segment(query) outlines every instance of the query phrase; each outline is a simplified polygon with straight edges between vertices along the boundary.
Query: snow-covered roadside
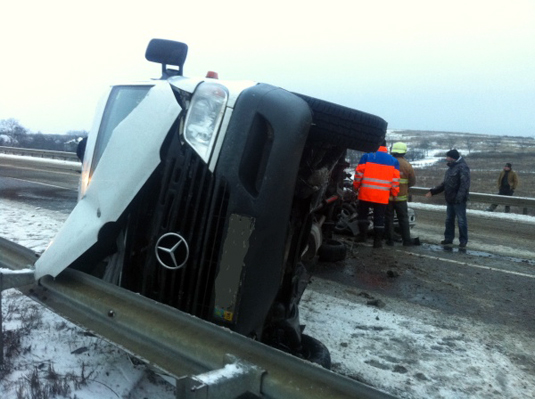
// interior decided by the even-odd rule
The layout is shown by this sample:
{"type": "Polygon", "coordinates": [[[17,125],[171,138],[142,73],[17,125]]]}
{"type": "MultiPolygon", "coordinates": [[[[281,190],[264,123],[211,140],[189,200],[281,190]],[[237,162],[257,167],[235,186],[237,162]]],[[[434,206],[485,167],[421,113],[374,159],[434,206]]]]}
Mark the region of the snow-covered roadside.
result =
{"type": "MultiPolygon", "coordinates": [[[[152,398],[171,399],[175,397],[174,388],[151,370],[119,348],[89,333],[41,306],[15,289],[2,292],[3,304],[2,308],[4,336],[4,367],[0,367],[0,398],[34,397],[37,389],[48,393],[51,397],[86,399],[127,398],[133,399],[152,398]]],[[[0,236],[29,248],[38,253],[43,252],[67,218],[66,214],[29,206],[21,203],[2,199],[0,203],[0,236]]]]}
{"type": "Polygon", "coordinates": [[[12,201],[5,199],[0,199],[0,237],[4,238],[31,249],[35,252],[39,254],[43,252],[68,217],[65,213],[37,208],[18,202],[12,201]]]}
{"type": "MultiPolygon", "coordinates": [[[[470,237],[468,246],[469,250],[475,250],[507,257],[527,259],[531,260],[535,259],[535,252],[529,249],[529,245],[521,245],[516,241],[505,242],[501,241],[496,242],[488,239],[489,235],[484,232],[471,231],[471,218],[475,216],[479,218],[487,219],[491,219],[499,226],[499,220],[510,222],[533,225],[535,230],[535,216],[498,212],[490,212],[467,209],[467,215],[469,226],[469,233],[470,237]]],[[[417,217],[415,230],[422,241],[438,243],[442,238],[443,224],[440,225],[440,234],[430,234],[418,224],[418,216],[417,217]]],[[[446,206],[442,205],[435,205],[416,202],[410,202],[409,207],[415,210],[417,215],[419,210],[435,211],[446,216],[446,206]]]]}
{"type": "Polygon", "coordinates": [[[7,160],[11,159],[15,160],[24,159],[26,163],[38,165],[40,164],[53,165],[66,168],[66,169],[79,170],[81,169],[81,164],[77,161],[72,161],[56,159],[44,158],[17,155],[7,154],[0,153],[0,159],[5,159],[7,160]]]}
{"type": "MultiPolygon", "coordinates": [[[[334,370],[362,381],[404,398],[529,398],[535,390],[535,378],[530,360],[535,349],[535,344],[527,345],[530,339],[513,334],[505,328],[500,329],[449,316],[424,308],[375,297],[387,305],[382,308],[368,305],[365,293],[354,292],[346,286],[315,278],[303,298],[301,308],[302,321],[306,326],[306,332],[324,342],[331,351],[334,370]]],[[[9,360],[13,366],[1,374],[0,397],[16,397],[17,390],[28,386],[34,372],[40,375],[42,381],[47,381],[47,376],[56,374],[64,377],[73,386],[66,398],[92,398],[173,398],[170,385],[163,384],[145,366],[136,364],[124,352],[47,311],[13,289],[3,293],[5,325],[6,331],[14,331],[25,326],[30,326],[22,338],[20,348],[9,360]]],[[[42,252],[66,219],[66,215],[0,199],[0,236],[31,248],[37,252],[42,252]]]]}
{"type": "Polygon", "coordinates": [[[347,287],[327,280],[315,279],[304,295],[300,309],[307,333],[313,335],[329,347],[333,362],[333,370],[358,379],[402,398],[528,398],[535,392],[535,377],[531,358],[535,348],[535,341],[528,337],[522,337],[508,330],[507,326],[499,328],[457,317],[447,316],[426,308],[373,295],[386,306],[381,308],[367,305],[370,299],[364,292],[353,292],[347,287]],[[532,342],[527,348],[525,342],[532,342]]]}
{"type": "Polygon", "coordinates": [[[0,398],[52,398],[87,399],[128,398],[133,399],[154,398],[175,399],[174,388],[136,359],[114,345],[78,327],[41,306],[15,289],[11,289],[3,292],[4,342],[4,367],[0,369],[0,398]]]}

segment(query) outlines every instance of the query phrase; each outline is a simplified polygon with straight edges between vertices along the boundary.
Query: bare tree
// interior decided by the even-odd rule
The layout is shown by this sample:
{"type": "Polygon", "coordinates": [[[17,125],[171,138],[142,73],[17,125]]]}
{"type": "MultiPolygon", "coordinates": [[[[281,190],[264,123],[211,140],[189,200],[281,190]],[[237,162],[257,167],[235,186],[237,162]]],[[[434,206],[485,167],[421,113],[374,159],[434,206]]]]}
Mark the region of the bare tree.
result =
{"type": "Polygon", "coordinates": [[[474,138],[470,136],[466,136],[468,137],[465,137],[465,141],[466,147],[468,151],[468,154],[470,154],[472,149],[474,148],[474,138]]]}
{"type": "Polygon", "coordinates": [[[457,141],[457,137],[455,135],[449,134],[445,134],[443,137],[436,141],[439,143],[447,147],[449,149],[454,149],[457,141]]]}
{"type": "Polygon", "coordinates": [[[430,139],[425,138],[423,139],[422,139],[418,145],[420,148],[420,149],[424,151],[426,158],[428,155],[429,149],[431,148],[431,144],[429,140],[430,139]]]}
{"type": "Polygon", "coordinates": [[[535,141],[533,137],[529,137],[521,136],[523,137],[518,137],[518,141],[520,145],[520,150],[523,152],[527,151],[529,148],[534,146],[535,145],[535,141]]]}
{"type": "Polygon", "coordinates": [[[0,120],[0,133],[8,136],[11,140],[13,145],[20,143],[22,137],[27,134],[28,130],[21,125],[17,120],[13,118],[6,119],[0,120]]]}
{"type": "Polygon", "coordinates": [[[494,151],[492,152],[497,152],[498,148],[501,144],[502,142],[502,138],[498,136],[496,136],[488,139],[488,143],[489,147],[494,151]]]}

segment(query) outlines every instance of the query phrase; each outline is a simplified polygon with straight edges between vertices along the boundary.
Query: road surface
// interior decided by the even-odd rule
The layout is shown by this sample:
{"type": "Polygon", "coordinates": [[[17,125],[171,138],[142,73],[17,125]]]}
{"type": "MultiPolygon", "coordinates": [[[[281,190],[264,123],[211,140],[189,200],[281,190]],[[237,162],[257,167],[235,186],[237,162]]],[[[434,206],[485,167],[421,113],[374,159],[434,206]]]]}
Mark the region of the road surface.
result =
{"type": "MultiPolygon", "coordinates": [[[[445,212],[443,208],[428,208],[414,204],[418,220],[412,234],[420,237],[423,245],[416,247],[404,247],[399,244],[381,249],[373,249],[370,244],[357,244],[348,236],[336,237],[347,244],[349,256],[343,261],[332,263],[316,262],[311,286],[305,293],[302,304],[303,323],[308,324],[307,332],[325,341],[334,332],[327,328],[322,337],[321,324],[317,322],[320,312],[329,316],[330,305],[314,303],[315,293],[327,293],[348,304],[347,314],[352,314],[355,304],[364,303],[413,320],[417,329],[424,325],[429,326],[428,332],[439,328],[451,330],[451,337],[415,351],[415,346],[391,336],[384,337],[385,327],[377,327],[372,350],[379,358],[363,362],[378,371],[391,370],[393,374],[406,372],[406,380],[413,384],[431,385],[424,397],[442,384],[454,384],[454,380],[430,376],[429,369],[418,369],[424,363],[431,364],[433,357],[448,351],[461,353],[480,337],[481,330],[488,334],[483,341],[491,353],[499,353],[532,378],[535,374],[535,361],[531,358],[535,347],[533,332],[535,325],[535,313],[532,306],[535,301],[535,254],[531,249],[535,231],[533,221],[527,218],[477,212],[468,212],[470,243],[465,250],[455,245],[445,247],[438,244],[442,238],[445,212]],[[467,320],[477,326],[478,335],[465,324],[467,320]]],[[[52,170],[44,171],[38,167],[20,169],[17,165],[0,163],[0,196],[48,209],[60,209],[67,213],[75,206],[78,173],[52,170]]],[[[344,334],[339,344],[346,350],[354,344],[362,348],[373,345],[361,337],[364,328],[355,314],[354,333],[344,334]]],[[[342,362],[335,362],[333,370],[380,387],[381,383],[365,372],[342,362]]],[[[504,390],[479,391],[473,397],[503,397],[504,390]]],[[[408,388],[396,388],[395,392],[405,392],[408,388]]],[[[466,393],[471,388],[462,388],[464,397],[466,393]]],[[[449,369],[444,369],[444,375],[453,372],[449,369]]],[[[331,346],[329,350],[336,353],[336,348],[331,346]]],[[[526,389],[534,385],[529,381],[526,389]]]]}
{"type": "Polygon", "coordinates": [[[0,155],[0,198],[22,202],[29,205],[55,211],[61,211],[69,214],[76,203],[78,182],[80,176],[79,165],[71,162],[45,160],[38,158],[19,158],[11,156],[0,155]]]}

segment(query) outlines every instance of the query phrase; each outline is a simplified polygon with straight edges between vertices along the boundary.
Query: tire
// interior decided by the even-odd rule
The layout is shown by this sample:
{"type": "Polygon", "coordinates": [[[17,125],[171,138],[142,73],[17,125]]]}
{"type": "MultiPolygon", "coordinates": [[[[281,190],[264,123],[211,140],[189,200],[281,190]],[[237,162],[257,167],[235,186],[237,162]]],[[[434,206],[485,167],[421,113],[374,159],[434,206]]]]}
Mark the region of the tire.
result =
{"type": "Polygon", "coordinates": [[[320,341],[308,335],[302,334],[301,337],[301,343],[303,348],[303,352],[302,354],[305,359],[313,363],[320,365],[326,369],[331,370],[331,358],[330,353],[327,347],[320,341]]]}
{"type": "Polygon", "coordinates": [[[387,122],[380,117],[360,111],[297,93],[293,93],[307,102],[313,113],[313,124],[310,129],[309,136],[309,140],[329,143],[337,146],[351,149],[363,152],[371,152],[376,151],[384,139],[386,134],[387,122]]]}
{"type": "Polygon", "coordinates": [[[338,224],[336,224],[333,229],[334,233],[338,235],[343,235],[352,236],[354,235],[351,229],[345,226],[342,226],[338,224]]]}
{"type": "Polygon", "coordinates": [[[321,246],[318,251],[319,261],[332,262],[341,261],[346,258],[347,250],[346,246],[342,242],[334,240],[326,240],[321,246]]]}
{"type": "Polygon", "coordinates": [[[355,204],[354,203],[348,204],[350,203],[345,203],[341,205],[342,212],[344,212],[348,218],[349,217],[350,217],[356,213],[357,213],[357,209],[355,204]]]}

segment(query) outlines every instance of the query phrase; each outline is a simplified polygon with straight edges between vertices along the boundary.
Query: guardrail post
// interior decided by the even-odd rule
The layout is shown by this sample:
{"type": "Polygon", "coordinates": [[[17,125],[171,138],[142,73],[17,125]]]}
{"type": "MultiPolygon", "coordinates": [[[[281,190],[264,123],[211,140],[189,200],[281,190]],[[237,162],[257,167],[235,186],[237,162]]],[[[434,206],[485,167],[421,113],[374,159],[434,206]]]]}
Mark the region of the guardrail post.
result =
{"type": "MultiPolygon", "coordinates": [[[[470,202],[474,203],[493,204],[522,208],[524,216],[528,214],[528,210],[535,208],[535,198],[510,196],[506,196],[493,194],[470,192],[470,202]]],[[[430,190],[427,188],[413,186],[409,190],[409,195],[419,196],[423,196],[430,190]]],[[[445,201],[441,203],[444,205],[445,201]]]]}
{"type": "Polygon", "coordinates": [[[4,362],[4,343],[3,324],[2,306],[3,286],[3,275],[4,274],[0,273],[0,367],[3,366],[4,362]]]}
{"type": "Polygon", "coordinates": [[[177,386],[176,395],[177,399],[235,399],[246,393],[259,398],[261,397],[261,379],[265,371],[253,364],[241,360],[229,355],[226,356],[229,361],[223,368],[211,371],[195,376],[189,376],[183,377],[177,380],[177,386]]]}

